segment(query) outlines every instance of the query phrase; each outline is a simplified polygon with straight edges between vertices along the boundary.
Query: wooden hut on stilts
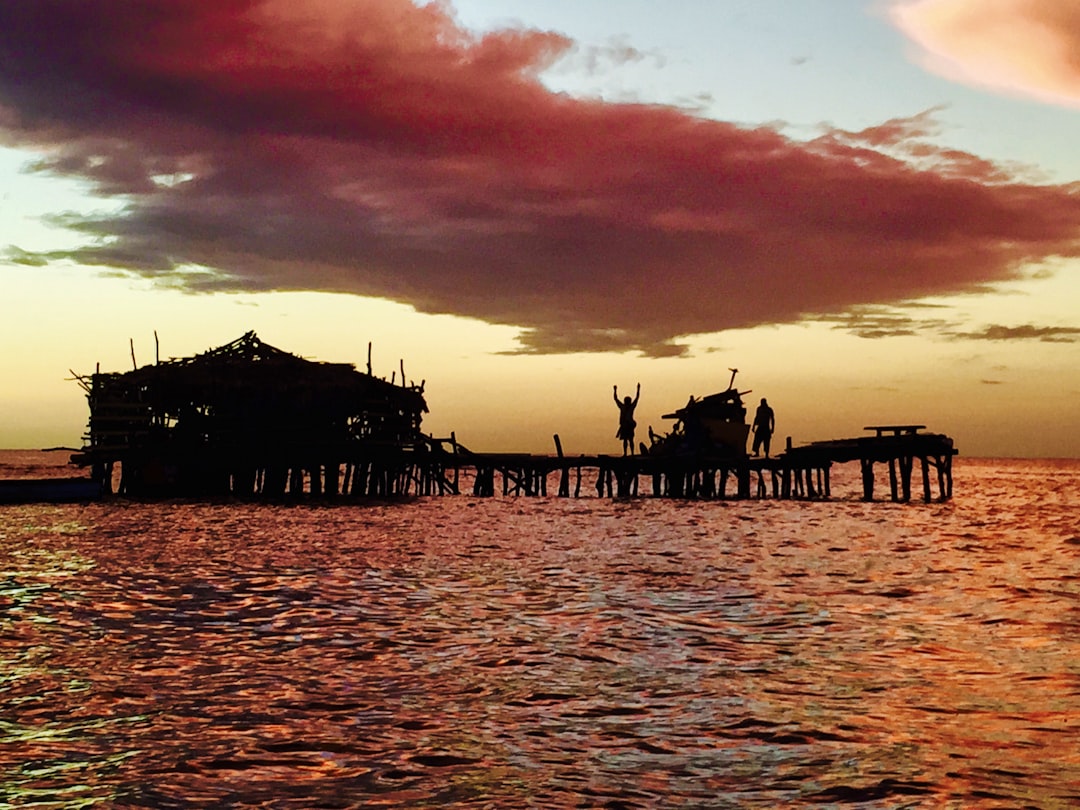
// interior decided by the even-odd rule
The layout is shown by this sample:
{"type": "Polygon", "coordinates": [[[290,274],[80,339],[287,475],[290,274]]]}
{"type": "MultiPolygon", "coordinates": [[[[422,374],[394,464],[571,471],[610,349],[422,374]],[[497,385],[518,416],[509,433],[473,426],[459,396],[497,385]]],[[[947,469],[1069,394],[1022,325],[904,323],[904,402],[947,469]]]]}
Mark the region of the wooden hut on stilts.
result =
{"type": "MultiPolygon", "coordinates": [[[[421,418],[427,409],[421,385],[401,383],[373,377],[370,366],[370,348],[367,374],[356,370],[353,364],[313,362],[266,344],[251,331],[233,342],[192,357],[156,362],[125,373],[95,373],[76,378],[85,390],[91,412],[82,450],[71,460],[92,469],[92,475],[108,493],[118,466],[118,493],[131,496],[212,495],[265,496],[350,494],[388,496],[408,493],[414,471],[411,458],[430,455],[431,443],[421,432],[421,418]]],[[[422,467],[431,470],[430,458],[422,467]]]]}

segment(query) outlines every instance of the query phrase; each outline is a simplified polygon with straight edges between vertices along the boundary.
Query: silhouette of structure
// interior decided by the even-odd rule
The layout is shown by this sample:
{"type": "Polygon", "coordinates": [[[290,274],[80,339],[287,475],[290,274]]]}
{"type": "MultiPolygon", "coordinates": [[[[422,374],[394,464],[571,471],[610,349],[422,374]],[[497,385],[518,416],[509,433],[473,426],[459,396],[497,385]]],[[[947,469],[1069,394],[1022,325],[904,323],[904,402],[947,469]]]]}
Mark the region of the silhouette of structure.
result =
{"type": "Polygon", "coordinates": [[[564,456],[558,435],[555,439],[557,457],[522,454],[469,454],[455,456],[454,464],[475,470],[473,495],[495,496],[497,477],[502,476],[502,495],[547,496],[549,476],[558,475],[558,496],[579,498],[584,487],[594,488],[598,497],[633,497],[646,490],[640,484],[647,481],[649,494],[654,497],[708,500],[732,499],[822,500],[832,498],[831,471],[833,464],[858,461],[861,467],[863,500],[874,501],[875,463],[888,464],[891,501],[910,502],[912,494],[912,478],[916,460],[921,466],[924,502],[935,500],[931,474],[936,473],[938,499],[944,501],[952,498],[952,459],[957,453],[951,438],[942,434],[919,433],[923,426],[913,425],[870,426],[875,436],[823,441],[792,448],[789,438],[786,452],[770,458],[753,458],[729,448],[634,456],[564,456]]]}
{"type": "MultiPolygon", "coordinates": [[[[580,497],[585,486],[599,497],[633,497],[644,491],[655,497],[698,499],[825,499],[831,497],[830,470],[835,463],[860,462],[864,500],[874,500],[874,464],[887,463],[892,501],[910,501],[916,460],[920,463],[924,501],[933,500],[932,475],[936,472],[938,498],[952,497],[953,440],[942,434],[922,433],[923,425],[873,425],[874,436],[823,441],[792,448],[790,437],[784,452],[766,459],[748,457],[746,411],[732,375],[728,390],[695,400],[666,417],[678,419],[674,431],[662,437],[650,432],[653,444],[643,455],[566,457],[556,434],[556,455],[471,452],[455,438],[435,438],[421,432],[425,386],[401,383],[372,376],[370,355],[366,374],[349,364],[309,361],[268,345],[250,332],[231,343],[194,356],[138,367],[128,372],[75,375],[87,396],[91,414],[83,448],[70,460],[92,471],[74,498],[83,499],[114,492],[132,497],[221,496],[284,498],[311,496],[326,498],[461,494],[464,480],[475,497],[496,496],[500,476],[502,495],[547,496],[549,477],[558,476],[558,496],[580,497]],[[88,480],[96,485],[92,492],[82,488],[88,480]]],[[[23,482],[12,486],[11,497],[46,499],[23,482]]]]}
{"type": "Polygon", "coordinates": [[[370,374],[358,372],[352,364],[313,362],[275,348],[249,332],[233,342],[201,354],[140,367],[125,373],[96,373],[76,378],[85,389],[91,414],[83,448],[71,461],[92,468],[92,476],[109,492],[115,464],[120,466],[119,493],[129,495],[281,494],[306,490],[312,494],[337,493],[343,486],[372,494],[394,494],[392,479],[404,458],[430,449],[426,437],[420,432],[422,414],[427,411],[422,385],[393,384],[370,374]]]}
{"type": "Polygon", "coordinates": [[[669,456],[705,455],[738,458],[746,455],[746,442],[750,427],[746,422],[746,409],[741,398],[751,391],[739,391],[733,386],[738,369],[728,369],[732,372],[728,388],[724,391],[697,399],[692,395],[685,406],[673,412],[664,414],[662,418],[676,420],[673,430],[661,436],[650,431],[651,445],[648,449],[648,454],[654,456],[669,456]]]}
{"type": "Polygon", "coordinates": [[[888,464],[891,499],[897,502],[910,501],[915,461],[921,464],[924,501],[935,498],[930,473],[936,472],[939,499],[944,501],[952,497],[952,457],[957,454],[950,436],[922,433],[923,425],[873,425],[874,436],[824,441],[793,448],[789,437],[784,454],[762,458],[747,456],[746,443],[750,431],[742,398],[751,391],[739,391],[733,386],[738,369],[733,369],[727,390],[698,399],[692,396],[684,407],[662,416],[676,421],[672,431],[660,436],[649,427],[650,446],[639,455],[565,457],[559,435],[554,436],[557,457],[522,454],[473,454],[455,446],[455,462],[475,470],[473,495],[495,496],[497,476],[502,475],[502,495],[546,496],[549,475],[558,474],[558,496],[580,496],[583,485],[595,488],[597,496],[633,497],[646,489],[640,485],[645,480],[651,496],[694,499],[761,498],[818,500],[832,497],[830,471],[834,464],[859,460],[861,466],[863,497],[868,501],[874,500],[874,464],[888,464]]]}

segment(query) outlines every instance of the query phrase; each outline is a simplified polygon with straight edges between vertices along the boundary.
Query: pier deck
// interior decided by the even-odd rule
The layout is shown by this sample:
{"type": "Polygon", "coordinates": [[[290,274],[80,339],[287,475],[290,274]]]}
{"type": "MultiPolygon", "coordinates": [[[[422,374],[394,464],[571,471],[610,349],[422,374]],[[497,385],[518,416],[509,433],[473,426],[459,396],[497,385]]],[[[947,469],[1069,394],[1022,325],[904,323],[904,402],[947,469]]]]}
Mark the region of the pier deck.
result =
{"type": "MultiPolygon", "coordinates": [[[[834,464],[859,462],[864,500],[874,500],[875,464],[888,465],[889,495],[894,502],[910,501],[916,460],[920,464],[923,501],[946,500],[952,496],[952,458],[956,453],[950,437],[920,432],[921,426],[886,427],[873,436],[825,441],[789,448],[775,457],[688,455],[564,455],[557,436],[555,455],[471,452],[452,437],[444,439],[429,438],[426,447],[405,450],[396,447],[324,448],[301,467],[222,458],[214,461],[218,490],[187,494],[286,499],[308,497],[330,500],[419,496],[470,495],[477,497],[652,497],[694,499],[787,499],[822,500],[832,497],[831,470],[834,464]]],[[[166,497],[186,494],[181,491],[128,492],[121,488],[121,493],[141,497],[166,497]]]]}
{"type": "Polygon", "coordinates": [[[577,498],[594,491],[600,497],[738,498],[815,499],[831,497],[830,469],[834,464],[859,461],[864,499],[874,499],[874,465],[888,464],[891,499],[910,501],[915,461],[920,463],[924,501],[933,500],[932,473],[936,473],[938,498],[951,498],[953,441],[945,435],[922,432],[924,425],[871,425],[872,436],[824,441],[786,449],[774,458],[750,458],[744,453],[749,427],[733,369],[727,390],[688,403],[665,417],[678,419],[672,432],[652,439],[652,449],[639,455],[566,455],[556,434],[554,455],[473,453],[452,436],[441,440],[421,432],[425,382],[407,384],[403,361],[400,385],[372,373],[370,343],[366,374],[351,364],[311,361],[266,344],[250,331],[233,342],[193,356],[138,366],[129,371],[75,375],[87,396],[91,414],[83,448],[70,459],[79,466],[90,468],[90,480],[102,493],[141,498],[230,496],[272,499],[449,495],[548,495],[549,479],[557,477],[556,495],[577,498]]]}
{"type": "Polygon", "coordinates": [[[952,497],[952,457],[957,454],[951,438],[940,434],[920,433],[921,425],[865,427],[876,432],[874,436],[824,441],[787,449],[778,456],[770,458],[693,455],[678,456],[540,455],[457,452],[450,467],[456,472],[473,472],[472,495],[495,496],[500,478],[502,495],[547,496],[550,477],[557,477],[557,496],[578,497],[593,491],[600,497],[630,497],[643,493],[642,481],[649,482],[648,493],[656,497],[716,499],[733,498],[822,499],[831,497],[831,468],[835,464],[859,461],[864,500],[874,501],[875,463],[888,465],[890,498],[897,503],[912,500],[912,474],[917,460],[921,470],[923,500],[929,502],[936,497],[931,478],[936,478],[938,500],[946,500],[952,497]]]}
{"type": "MultiPolygon", "coordinates": [[[[370,442],[312,446],[299,462],[292,453],[277,457],[272,448],[263,448],[256,454],[229,448],[221,453],[208,451],[198,460],[198,468],[210,471],[193,489],[189,479],[175,478],[175,471],[133,452],[129,460],[138,474],[127,474],[128,454],[111,456],[119,468],[119,494],[140,498],[227,496],[275,500],[310,497],[326,500],[469,494],[478,497],[513,496],[604,497],[621,498],[641,496],[689,499],[788,499],[819,500],[832,498],[831,470],[835,464],[859,462],[864,500],[874,501],[875,464],[888,465],[889,496],[895,503],[912,500],[912,478],[918,461],[924,501],[947,500],[952,497],[952,457],[956,454],[951,437],[921,432],[922,426],[871,426],[876,435],[789,446],[779,455],[769,458],[701,453],[674,455],[564,455],[557,436],[555,455],[473,452],[451,438],[430,438],[408,447],[370,442]]],[[[99,483],[103,495],[113,492],[114,464],[97,464],[91,478],[99,483]]]]}

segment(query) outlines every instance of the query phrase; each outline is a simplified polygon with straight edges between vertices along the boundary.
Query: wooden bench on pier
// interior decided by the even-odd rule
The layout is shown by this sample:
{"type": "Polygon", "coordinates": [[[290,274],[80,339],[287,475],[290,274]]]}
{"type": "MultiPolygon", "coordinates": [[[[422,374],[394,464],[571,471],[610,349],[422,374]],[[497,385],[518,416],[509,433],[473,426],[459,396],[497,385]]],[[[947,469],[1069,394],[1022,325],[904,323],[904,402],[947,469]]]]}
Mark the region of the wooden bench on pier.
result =
{"type": "Polygon", "coordinates": [[[874,425],[870,426],[865,426],[863,430],[872,430],[876,432],[876,437],[882,437],[886,434],[890,434],[894,436],[915,435],[918,431],[926,428],[926,425],[874,425]]]}

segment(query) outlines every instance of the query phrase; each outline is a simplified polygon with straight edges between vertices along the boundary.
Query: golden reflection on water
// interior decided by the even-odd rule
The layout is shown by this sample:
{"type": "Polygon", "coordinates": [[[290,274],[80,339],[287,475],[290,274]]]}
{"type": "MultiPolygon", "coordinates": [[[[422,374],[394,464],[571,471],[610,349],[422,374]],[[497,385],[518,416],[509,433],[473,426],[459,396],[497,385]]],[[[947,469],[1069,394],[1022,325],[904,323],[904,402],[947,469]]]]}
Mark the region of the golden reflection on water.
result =
{"type": "Polygon", "coordinates": [[[435,499],[394,506],[316,508],[194,503],[5,508],[0,514],[0,796],[1,806],[330,807],[1068,807],[1080,804],[1080,521],[1074,509],[1080,466],[967,462],[955,502],[946,504],[774,503],[435,499]]]}

